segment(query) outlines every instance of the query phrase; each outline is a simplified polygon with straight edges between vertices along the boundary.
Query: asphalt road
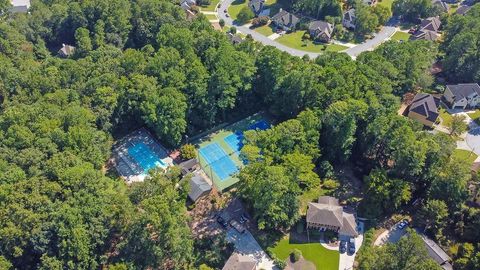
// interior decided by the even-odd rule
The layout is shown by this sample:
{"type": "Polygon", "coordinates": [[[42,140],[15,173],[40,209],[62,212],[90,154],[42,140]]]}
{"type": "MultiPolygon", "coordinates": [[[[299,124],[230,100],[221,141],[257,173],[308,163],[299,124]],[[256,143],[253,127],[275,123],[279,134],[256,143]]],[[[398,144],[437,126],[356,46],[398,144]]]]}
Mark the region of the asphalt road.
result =
{"type": "MultiPolygon", "coordinates": [[[[224,20],[226,25],[235,26],[237,30],[247,35],[250,34],[254,40],[258,41],[265,45],[269,46],[273,46],[282,51],[284,51],[292,55],[301,57],[307,55],[313,59],[322,53],[307,52],[288,47],[277,42],[247,27],[239,25],[234,24],[232,18],[226,16],[228,8],[235,0],[225,0],[220,2],[220,6],[217,10],[218,18],[224,20]]],[[[384,26],[380,32],[376,33],[375,37],[363,43],[351,48],[346,49],[344,52],[351,56],[354,60],[359,54],[363,52],[372,50],[383,42],[395,33],[395,27],[391,26],[384,26]]]]}

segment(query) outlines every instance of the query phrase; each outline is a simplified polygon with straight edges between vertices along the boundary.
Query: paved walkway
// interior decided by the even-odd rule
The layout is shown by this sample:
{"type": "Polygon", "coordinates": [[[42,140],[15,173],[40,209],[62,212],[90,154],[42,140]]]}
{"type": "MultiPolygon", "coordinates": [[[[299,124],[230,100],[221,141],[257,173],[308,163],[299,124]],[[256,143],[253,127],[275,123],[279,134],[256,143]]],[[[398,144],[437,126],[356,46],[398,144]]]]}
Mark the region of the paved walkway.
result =
{"type": "MultiPolygon", "coordinates": [[[[225,25],[234,26],[236,27],[238,31],[246,35],[251,35],[253,39],[267,46],[273,46],[280,50],[288,53],[294,56],[302,57],[306,55],[313,59],[320,55],[321,53],[308,52],[288,47],[257,32],[243,25],[239,25],[235,24],[230,16],[227,17],[227,13],[228,7],[236,0],[225,0],[220,3],[220,7],[216,9],[219,19],[223,19],[225,21],[225,25]]],[[[371,51],[393,35],[396,31],[396,28],[392,26],[385,26],[377,33],[373,39],[368,40],[363,43],[347,49],[343,51],[350,55],[354,59],[361,53],[365,51],[371,51]]]]}

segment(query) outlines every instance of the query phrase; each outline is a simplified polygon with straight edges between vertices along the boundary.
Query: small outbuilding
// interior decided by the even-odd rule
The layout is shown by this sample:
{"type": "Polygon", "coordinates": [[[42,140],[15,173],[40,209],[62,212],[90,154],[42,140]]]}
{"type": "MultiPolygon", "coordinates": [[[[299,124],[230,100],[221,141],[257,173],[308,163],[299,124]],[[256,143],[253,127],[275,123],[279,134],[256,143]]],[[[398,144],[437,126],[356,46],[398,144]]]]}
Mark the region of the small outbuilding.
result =
{"type": "Polygon", "coordinates": [[[200,167],[199,163],[197,159],[190,159],[179,164],[179,168],[180,167],[182,171],[182,175],[185,175],[189,173],[192,173],[199,169],[200,167]]]}
{"type": "Polygon", "coordinates": [[[188,195],[190,199],[194,202],[198,201],[201,198],[209,194],[212,188],[210,184],[207,181],[200,173],[195,173],[189,182],[190,189],[188,195]]]}

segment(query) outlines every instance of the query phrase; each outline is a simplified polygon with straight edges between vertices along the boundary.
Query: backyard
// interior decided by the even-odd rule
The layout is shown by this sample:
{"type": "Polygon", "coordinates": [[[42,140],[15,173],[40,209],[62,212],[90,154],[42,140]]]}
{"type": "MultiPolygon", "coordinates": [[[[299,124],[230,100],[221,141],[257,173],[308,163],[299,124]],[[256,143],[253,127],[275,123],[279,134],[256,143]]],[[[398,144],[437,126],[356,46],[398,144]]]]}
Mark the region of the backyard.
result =
{"type": "Polygon", "coordinates": [[[207,6],[201,6],[200,10],[203,11],[207,11],[207,12],[211,11],[211,12],[215,11],[216,6],[217,6],[220,0],[211,0],[211,3],[207,6]]]}
{"type": "Polygon", "coordinates": [[[302,244],[298,243],[291,243],[289,238],[287,236],[281,240],[273,247],[269,249],[276,257],[282,260],[286,260],[290,255],[294,249],[300,250],[305,260],[312,262],[315,266],[317,270],[338,270],[339,266],[339,252],[335,250],[329,250],[324,247],[318,242],[314,243],[306,243],[302,244]]]}
{"type": "Polygon", "coordinates": [[[411,36],[410,34],[405,32],[397,31],[391,38],[392,40],[396,40],[398,41],[402,40],[405,41],[409,40],[410,36],[411,36]]]}
{"type": "Polygon", "coordinates": [[[302,38],[306,31],[296,31],[279,37],[276,41],[284,45],[292,48],[309,52],[335,51],[336,52],[341,51],[347,49],[347,47],[342,45],[334,44],[314,44],[311,40],[307,40],[303,41],[302,38]]]}

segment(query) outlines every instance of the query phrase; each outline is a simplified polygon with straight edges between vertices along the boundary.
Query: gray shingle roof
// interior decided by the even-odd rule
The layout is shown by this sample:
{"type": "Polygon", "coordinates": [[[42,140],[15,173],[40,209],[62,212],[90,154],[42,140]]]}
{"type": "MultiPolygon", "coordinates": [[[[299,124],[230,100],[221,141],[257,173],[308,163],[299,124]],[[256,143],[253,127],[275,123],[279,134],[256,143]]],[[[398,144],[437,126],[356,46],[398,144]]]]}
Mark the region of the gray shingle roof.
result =
{"type": "Polygon", "coordinates": [[[234,252],[229,258],[222,269],[223,270],[252,270],[256,269],[256,260],[253,258],[249,256],[243,255],[236,252],[234,252]]]}
{"type": "Polygon", "coordinates": [[[472,94],[472,93],[476,93],[480,96],[480,86],[476,83],[468,83],[470,84],[466,84],[448,85],[446,86],[452,93],[454,96],[454,101],[456,102],[472,94]]]}
{"type": "Polygon", "coordinates": [[[344,13],[344,19],[348,21],[354,21],[355,19],[355,9],[351,8],[353,9],[350,9],[344,13]]]}
{"type": "Polygon", "coordinates": [[[199,174],[195,174],[190,180],[189,182],[190,188],[188,195],[192,201],[196,201],[203,195],[209,192],[212,188],[204,178],[199,174]]]}
{"type": "Polygon", "coordinates": [[[335,202],[335,198],[331,199],[331,197],[326,196],[319,198],[319,203],[312,203],[312,202],[308,204],[307,217],[307,222],[318,223],[337,227],[341,227],[343,223],[343,208],[338,205],[338,201],[335,202]]]}
{"type": "Polygon", "coordinates": [[[439,99],[429,94],[423,93],[418,93],[414,98],[411,105],[410,106],[410,111],[412,111],[425,117],[428,121],[435,122],[437,119],[439,115],[438,109],[439,103],[439,99]]]}
{"type": "Polygon", "coordinates": [[[261,10],[265,1],[266,0],[250,0],[248,4],[248,5],[252,11],[256,14],[258,14],[261,10]]]}
{"type": "Polygon", "coordinates": [[[330,24],[330,23],[323,21],[318,20],[316,21],[312,21],[309,25],[309,30],[310,32],[315,31],[319,31],[319,33],[324,33],[326,34],[328,38],[330,38],[333,31],[333,25],[330,24]]]}
{"type": "Polygon", "coordinates": [[[420,235],[427,249],[429,256],[439,264],[441,265],[445,263],[450,261],[451,259],[445,251],[437,244],[432,240],[427,237],[426,235],[422,234],[420,235]]]}
{"type": "Polygon", "coordinates": [[[276,23],[277,24],[287,26],[294,26],[299,22],[299,18],[298,18],[294,15],[284,10],[280,10],[277,14],[272,17],[272,21],[276,23]]]}

